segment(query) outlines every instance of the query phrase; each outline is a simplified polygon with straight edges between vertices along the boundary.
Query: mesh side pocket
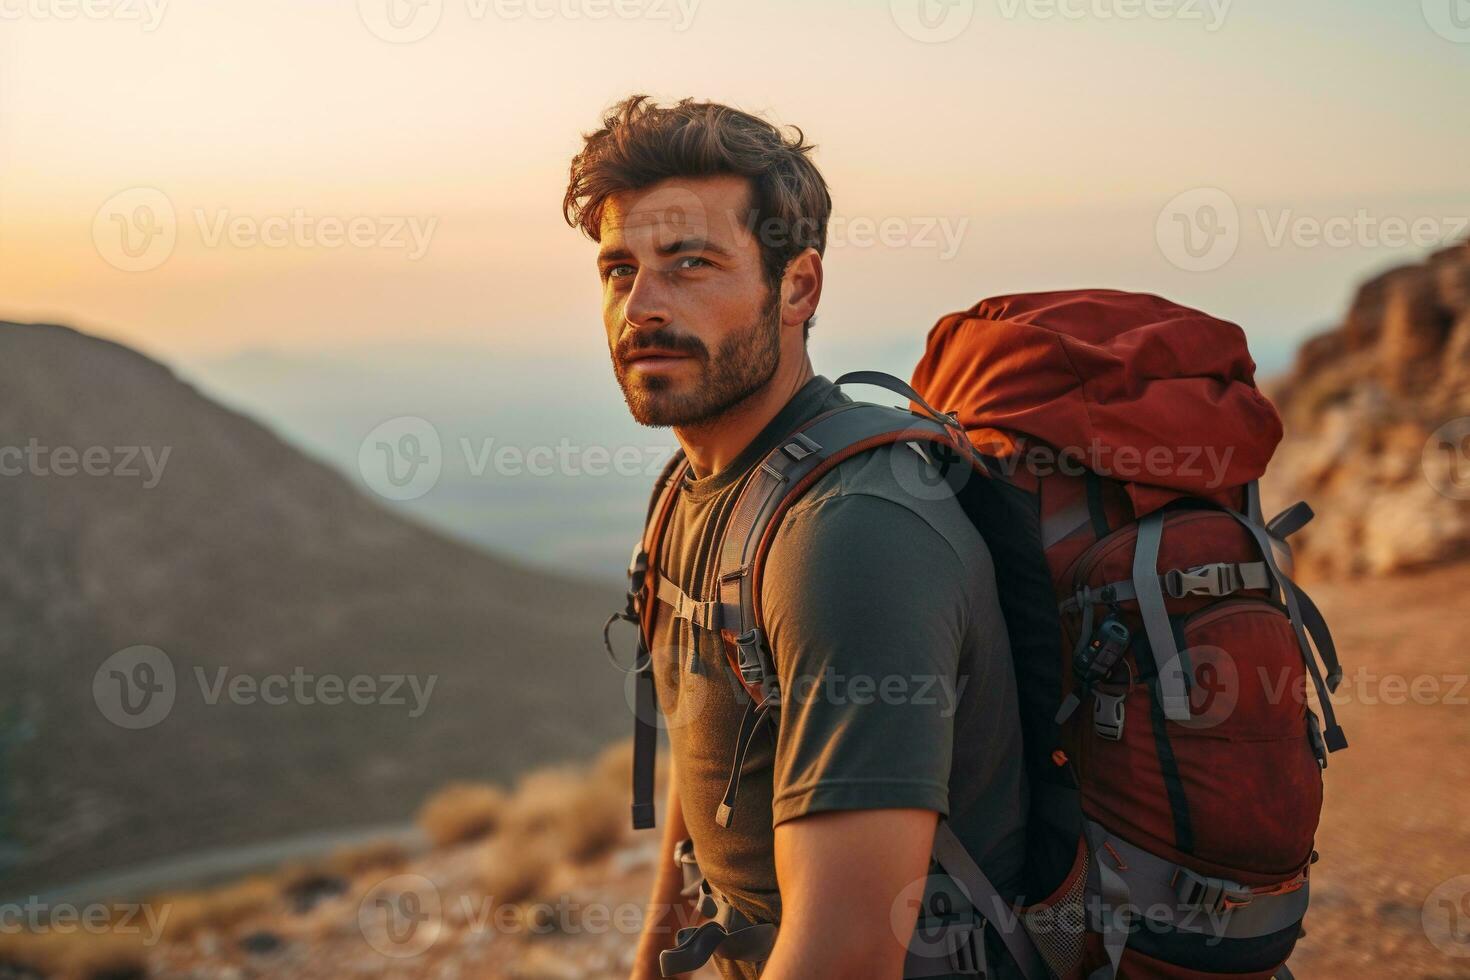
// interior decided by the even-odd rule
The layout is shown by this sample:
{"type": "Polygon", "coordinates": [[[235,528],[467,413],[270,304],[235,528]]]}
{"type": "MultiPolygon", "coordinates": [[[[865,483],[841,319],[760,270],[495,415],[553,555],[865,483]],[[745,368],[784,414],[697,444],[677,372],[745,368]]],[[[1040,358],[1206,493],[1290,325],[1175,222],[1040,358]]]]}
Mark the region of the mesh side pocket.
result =
{"type": "Polygon", "coordinates": [[[1090,863],[1090,856],[1085,845],[1080,845],[1077,860],[1064,883],[1046,900],[1026,907],[1022,916],[1028,931],[1038,951],[1054,975],[1063,979],[1080,975],[1084,959],[1085,927],[1085,893],[1090,863]]]}

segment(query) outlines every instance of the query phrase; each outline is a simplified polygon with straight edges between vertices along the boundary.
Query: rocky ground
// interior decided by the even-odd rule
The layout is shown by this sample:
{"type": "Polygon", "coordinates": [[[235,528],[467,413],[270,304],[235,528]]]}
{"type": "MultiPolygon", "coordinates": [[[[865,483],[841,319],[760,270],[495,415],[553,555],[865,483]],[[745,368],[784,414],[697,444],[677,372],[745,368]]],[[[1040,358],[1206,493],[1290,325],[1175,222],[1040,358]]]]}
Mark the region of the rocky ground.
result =
{"type": "MultiPolygon", "coordinates": [[[[320,868],[297,868],[204,896],[159,896],[159,904],[172,912],[161,942],[143,946],[78,936],[55,976],[205,980],[384,978],[388,980],[599,980],[625,976],[658,852],[654,834],[623,831],[626,748],[619,748],[586,772],[539,773],[504,800],[484,788],[449,793],[420,819],[439,846],[415,857],[385,849],[331,858],[320,868]],[[494,825],[489,836],[459,842],[494,825]]],[[[1320,585],[1313,591],[1337,633],[1348,675],[1335,700],[1352,746],[1331,759],[1307,933],[1292,964],[1297,977],[1470,977],[1470,666],[1464,648],[1470,565],[1459,564],[1414,574],[1320,585]]]]}

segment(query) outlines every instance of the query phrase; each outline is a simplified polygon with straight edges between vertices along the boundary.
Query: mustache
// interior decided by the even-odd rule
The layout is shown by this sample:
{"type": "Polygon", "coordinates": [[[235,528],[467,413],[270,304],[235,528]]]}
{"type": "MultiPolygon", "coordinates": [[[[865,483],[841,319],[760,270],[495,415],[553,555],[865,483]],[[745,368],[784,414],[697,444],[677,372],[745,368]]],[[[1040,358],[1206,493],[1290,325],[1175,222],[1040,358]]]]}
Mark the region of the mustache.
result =
{"type": "Polygon", "coordinates": [[[702,358],[707,357],[707,348],[698,338],[690,336],[661,331],[656,333],[641,336],[631,335],[618,344],[616,352],[619,361],[623,362],[638,351],[649,349],[660,349],[702,358]]]}

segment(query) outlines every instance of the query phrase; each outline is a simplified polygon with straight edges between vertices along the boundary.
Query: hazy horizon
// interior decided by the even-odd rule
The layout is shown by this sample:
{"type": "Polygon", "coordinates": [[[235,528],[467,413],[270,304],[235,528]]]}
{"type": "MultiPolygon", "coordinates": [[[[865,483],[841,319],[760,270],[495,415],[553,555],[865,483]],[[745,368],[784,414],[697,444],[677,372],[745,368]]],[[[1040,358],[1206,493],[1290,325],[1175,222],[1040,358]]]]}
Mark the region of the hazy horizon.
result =
{"type": "Polygon", "coordinates": [[[64,18],[41,0],[0,13],[0,318],[71,323],[172,362],[260,348],[329,353],[378,342],[473,344],[505,358],[605,356],[591,244],[561,221],[567,162],[608,105],[631,92],[718,99],[804,129],[834,193],[834,226],[813,357],[833,357],[840,346],[898,345],[986,294],[1095,285],[1154,291],[1243,324],[1257,352],[1282,352],[1334,319],[1364,274],[1421,256],[1465,227],[1470,210],[1463,174],[1470,132],[1455,124],[1455,92],[1470,89],[1470,37],[1435,0],[1389,9],[1369,1],[1283,5],[1241,0],[963,0],[918,9],[916,0],[788,5],[701,0],[628,0],[617,17],[593,0],[452,0],[213,4],[200,0],[100,1],[97,15],[64,18]]]}

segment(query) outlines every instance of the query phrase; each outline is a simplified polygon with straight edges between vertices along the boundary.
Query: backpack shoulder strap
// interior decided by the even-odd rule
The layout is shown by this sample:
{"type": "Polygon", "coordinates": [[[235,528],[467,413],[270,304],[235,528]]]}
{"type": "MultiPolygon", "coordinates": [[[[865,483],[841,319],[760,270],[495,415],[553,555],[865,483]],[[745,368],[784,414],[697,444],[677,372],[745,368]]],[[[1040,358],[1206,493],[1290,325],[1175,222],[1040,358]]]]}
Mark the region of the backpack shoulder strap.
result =
{"type": "Polygon", "coordinates": [[[765,637],[760,601],[760,586],[764,562],[784,514],[824,475],[844,460],[885,445],[904,442],[956,444],[955,430],[906,410],[852,401],[813,418],[784,439],[758,465],[737,499],[720,543],[717,569],[720,606],[731,614],[719,625],[735,675],[756,701],[768,694],[775,677],[765,637]]]}
{"type": "MultiPolygon", "coordinates": [[[[879,447],[897,443],[937,444],[963,454],[974,467],[980,462],[962,431],[923,403],[903,382],[875,372],[862,372],[838,379],[883,385],[921,403],[934,417],[926,418],[912,411],[859,402],[848,403],[816,417],[790,435],[760,463],[735,504],[720,547],[719,580],[721,609],[738,610],[738,621],[721,624],[732,669],[750,698],[737,743],[726,793],[716,812],[717,824],[729,827],[746,751],[763,717],[779,711],[779,693],[774,662],[765,634],[760,605],[761,572],[784,513],[822,476],[846,459],[879,447]]],[[[945,821],[938,824],[932,858],[959,884],[978,913],[994,927],[1027,980],[1040,980],[1050,975],[1024,928],[945,821]]]]}

